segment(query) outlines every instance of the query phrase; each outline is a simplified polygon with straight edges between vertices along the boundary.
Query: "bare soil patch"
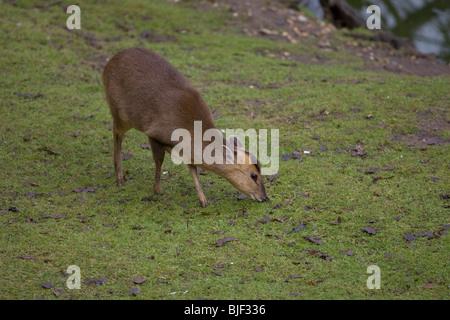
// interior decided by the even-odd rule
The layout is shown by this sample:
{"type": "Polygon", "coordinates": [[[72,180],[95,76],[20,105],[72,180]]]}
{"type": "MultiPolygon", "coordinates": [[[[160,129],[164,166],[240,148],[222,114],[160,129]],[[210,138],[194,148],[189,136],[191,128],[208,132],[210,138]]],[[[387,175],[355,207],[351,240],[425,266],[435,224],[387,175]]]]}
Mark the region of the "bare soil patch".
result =
{"type": "MultiPolygon", "coordinates": [[[[423,76],[434,76],[444,74],[450,74],[450,66],[440,63],[434,55],[420,53],[405,39],[397,37],[387,32],[374,32],[373,36],[363,35],[353,32],[348,32],[349,41],[339,46],[334,46],[332,40],[336,39],[337,28],[331,24],[306,16],[301,12],[287,7],[278,0],[216,0],[215,2],[227,6],[231,14],[228,24],[232,26],[239,26],[246,35],[253,37],[259,37],[289,42],[295,44],[299,43],[318,47],[321,51],[340,50],[346,50],[364,60],[366,69],[377,71],[382,71],[423,76]]],[[[282,53],[270,53],[276,55],[282,55],[284,59],[299,61],[306,63],[329,63],[320,56],[297,56],[292,54],[286,55],[282,53]]]]}

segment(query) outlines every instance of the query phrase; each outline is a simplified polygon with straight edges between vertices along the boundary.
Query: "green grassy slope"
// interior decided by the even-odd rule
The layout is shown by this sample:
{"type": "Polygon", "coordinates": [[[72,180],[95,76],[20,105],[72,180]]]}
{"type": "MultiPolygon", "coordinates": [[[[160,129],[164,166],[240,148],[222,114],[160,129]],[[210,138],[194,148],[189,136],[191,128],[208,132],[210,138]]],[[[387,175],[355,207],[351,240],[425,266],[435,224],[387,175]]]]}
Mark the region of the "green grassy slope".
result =
{"type": "MultiPolygon", "coordinates": [[[[59,5],[44,8],[31,2],[17,0],[14,5],[5,2],[0,13],[0,111],[0,299],[199,299],[448,299],[449,241],[443,230],[448,223],[449,144],[409,146],[408,141],[420,142],[420,132],[448,139],[448,119],[450,77],[444,76],[431,78],[363,71],[361,61],[345,52],[323,53],[333,64],[308,64],[286,60],[270,52],[289,52],[294,55],[315,54],[313,47],[244,36],[236,27],[225,27],[230,13],[224,7],[160,1],[103,1],[101,5],[89,0],[81,3],[82,29],[69,31],[65,25],[68,16],[59,5]],[[200,176],[209,205],[201,209],[187,167],[173,165],[167,156],[162,179],[163,196],[153,195],[153,163],[150,150],[140,147],[148,141],[142,133],[129,130],[122,149],[133,156],[123,163],[128,180],[120,190],[115,184],[112,151],[111,119],[101,83],[101,67],[120,49],[137,46],[153,49],[177,67],[200,91],[217,115],[216,124],[219,128],[280,129],[280,155],[306,151],[300,159],[280,161],[279,176],[266,180],[270,202],[260,203],[237,199],[239,193],[223,179],[210,173],[200,176]],[[64,271],[72,264],[81,267],[81,290],[68,290],[64,271]],[[381,272],[381,290],[369,290],[366,285],[369,265],[379,265],[381,272]],[[352,147],[362,141],[366,156],[352,156],[352,147]],[[222,246],[215,246],[217,239],[234,237],[222,246]],[[137,297],[127,294],[131,288],[140,288],[137,297]],[[137,277],[148,279],[142,285],[132,282],[137,277]],[[108,279],[101,286],[87,280],[108,279]],[[52,283],[53,289],[43,289],[42,283],[52,283]],[[302,222],[306,228],[292,232],[302,222]],[[362,231],[368,225],[377,231],[362,231]],[[414,242],[405,239],[415,233],[414,242]]],[[[347,41],[339,32],[334,41],[347,41]]]]}

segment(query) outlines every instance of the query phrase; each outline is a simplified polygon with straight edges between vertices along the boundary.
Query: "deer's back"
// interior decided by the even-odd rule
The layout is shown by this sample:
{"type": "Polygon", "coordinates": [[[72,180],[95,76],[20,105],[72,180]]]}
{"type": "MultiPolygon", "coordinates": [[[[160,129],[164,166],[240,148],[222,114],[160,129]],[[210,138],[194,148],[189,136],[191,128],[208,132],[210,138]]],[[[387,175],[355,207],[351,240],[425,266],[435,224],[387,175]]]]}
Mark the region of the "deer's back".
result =
{"type": "Polygon", "coordinates": [[[179,71],[157,54],[147,49],[132,48],[121,51],[110,60],[103,71],[103,81],[107,98],[115,124],[124,130],[132,128],[145,132],[149,136],[167,145],[171,145],[170,139],[172,131],[178,128],[185,128],[192,132],[194,121],[198,120],[202,122],[206,129],[214,126],[212,115],[208,106],[197,90],[193,87],[179,71]]]}

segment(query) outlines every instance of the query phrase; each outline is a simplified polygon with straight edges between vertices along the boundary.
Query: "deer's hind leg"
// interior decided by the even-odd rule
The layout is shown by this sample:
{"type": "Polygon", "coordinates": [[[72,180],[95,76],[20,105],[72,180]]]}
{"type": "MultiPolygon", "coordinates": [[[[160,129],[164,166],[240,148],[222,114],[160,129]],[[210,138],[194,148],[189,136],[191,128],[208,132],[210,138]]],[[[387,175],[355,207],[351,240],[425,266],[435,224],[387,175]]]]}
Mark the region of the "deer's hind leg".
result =
{"type": "Polygon", "coordinates": [[[116,175],[117,186],[119,186],[120,187],[123,183],[122,156],[121,150],[122,148],[122,142],[123,136],[128,129],[122,129],[115,121],[113,124],[113,130],[114,152],[114,164],[116,175]]]}

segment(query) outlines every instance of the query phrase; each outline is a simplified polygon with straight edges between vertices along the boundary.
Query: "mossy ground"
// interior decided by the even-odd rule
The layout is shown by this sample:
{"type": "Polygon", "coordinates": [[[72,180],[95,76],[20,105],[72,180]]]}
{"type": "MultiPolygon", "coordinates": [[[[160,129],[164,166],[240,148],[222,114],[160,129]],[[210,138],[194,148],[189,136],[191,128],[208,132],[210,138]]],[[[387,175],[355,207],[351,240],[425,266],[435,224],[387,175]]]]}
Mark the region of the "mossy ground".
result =
{"type": "MultiPolygon", "coordinates": [[[[0,14],[1,71],[0,164],[0,299],[197,299],[448,299],[449,243],[443,227],[448,224],[449,148],[447,143],[413,147],[392,137],[413,137],[424,130],[424,122],[448,122],[450,77],[424,77],[365,71],[360,60],[344,51],[322,53],[331,63],[311,64],[290,61],[269,53],[316,54],[311,46],[248,37],[225,24],[230,14],[223,6],[211,7],[202,2],[172,3],[161,1],[82,1],[82,30],[66,30],[67,15],[60,6],[71,4],[67,1],[47,8],[34,1],[3,2],[0,14]],[[101,83],[101,68],[115,52],[128,47],[147,47],[159,53],[186,75],[218,114],[216,125],[220,128],[280,129],[280,155],[307,150],[301,160],[280,161],[279,177],[266,182],[270,202],[260,203],[235,198],[239,194],[223,179],[210,173],[200,176],[206,197],[213,199],[205,209],[200,207],[187,167],[173,165],[167,156],[162,181],[163,195],[155,196],[152,191],[154,166],[150,150],[140,148],[148,141],[142,133],[129,130],[122,148],[133,156],[123,163],[128,180],[121,189],[115,185],[112,149],[111,119],[101,83]],[[67,290],[65,270],[72,264],[81,267],[81,290],[67,290]],[[381,270],[381,290],[371,290],[366,287],[367,268],[376,264],[381,270]],[[367,156],[352,156],[351,150],[361,140],[367,156]],[[431,231],[433,238],[415,236],[415,241],[407,241],[403,235],[431,231]],[[216,248],[216,240],[232,235],[234,240],[216,248]],[[108,278],[102,285],[84,284],[87,279],[108,278]],[[320,236],[321,246],[308,241],[304,236],[320,236]],[[63,294],[42,287],[41,283],[50,283],[63,294]],[[363,231],[368,224],[378,230],[374,235],[363,231]],[[147,278],[144,284],[133,284],[134,277],[147,278]],[[127,293],[135,286],[141,291],[136,297],[127,293]],[[290,232],[302,222],[307,226],[299,232],[290,232]],[[145,36],[146,29],[160,38],[145,36]],[[373,173],[365,173],[370,168],[379,168],[373,173]]],[[[426,132],[449,140],[448,125],[426,132]]],[[[337,32],[335,42],[348,40],[337,32]]]]}

